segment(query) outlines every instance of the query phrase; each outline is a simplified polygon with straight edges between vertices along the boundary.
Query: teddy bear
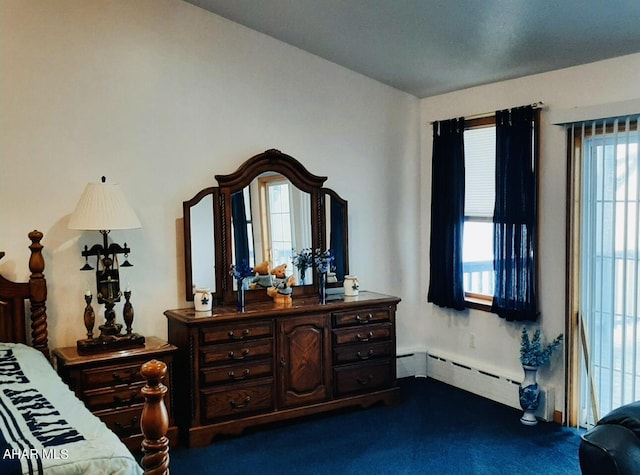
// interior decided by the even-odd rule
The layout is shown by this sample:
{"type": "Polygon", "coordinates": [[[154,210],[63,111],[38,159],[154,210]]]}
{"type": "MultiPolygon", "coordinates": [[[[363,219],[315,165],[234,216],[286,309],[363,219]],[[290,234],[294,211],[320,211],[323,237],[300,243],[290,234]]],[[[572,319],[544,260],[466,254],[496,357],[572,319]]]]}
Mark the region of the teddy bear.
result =
{"type": "Polygon", "coordinates": [[[281,265],[274,267],[271,272],[273,279],[273,285],[267,289],[267,295],[273,298],[275,303],[279,305],[288,306],[292,304],[291,294],[296,283],[295,275],[286,276],[286,272],[287,264],[281,264],[281,265]]]}
{"type": "Polygon", "coordinates": [[[257,274],[252,280],[249,286],[250,289],[255,289],[268,288],[273,285],[273,277],[269,270],[269,261],[265,261],[261,263],[254,266],[254,270],[257,274]]]}

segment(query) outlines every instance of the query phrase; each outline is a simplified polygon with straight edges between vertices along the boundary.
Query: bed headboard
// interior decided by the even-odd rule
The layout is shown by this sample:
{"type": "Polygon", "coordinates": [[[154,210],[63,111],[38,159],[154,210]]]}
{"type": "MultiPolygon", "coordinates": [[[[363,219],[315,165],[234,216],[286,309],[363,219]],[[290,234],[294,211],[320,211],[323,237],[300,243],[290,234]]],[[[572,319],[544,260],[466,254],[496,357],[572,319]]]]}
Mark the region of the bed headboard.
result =
{"type": "MultiPolygon", "coordinates": [[[[39,350],[49,359],[46,304],[47,292],[46,280],[43,273],[45,265],[40,242],[43,236],[41,232],[35,230],[27,234],[31,242],[29,246],[31,253],[28,264],[31,273],[28,282],[12,282],[0,274],[0,341],[7,342],[28,343],[26,332],[27,323],[26,318],[26,307],[25,302],[29,300],[29,308],[31,332],[31,346],[39,350]]],[[[1,252],[0,259],[5,255],[1,252]]]]}

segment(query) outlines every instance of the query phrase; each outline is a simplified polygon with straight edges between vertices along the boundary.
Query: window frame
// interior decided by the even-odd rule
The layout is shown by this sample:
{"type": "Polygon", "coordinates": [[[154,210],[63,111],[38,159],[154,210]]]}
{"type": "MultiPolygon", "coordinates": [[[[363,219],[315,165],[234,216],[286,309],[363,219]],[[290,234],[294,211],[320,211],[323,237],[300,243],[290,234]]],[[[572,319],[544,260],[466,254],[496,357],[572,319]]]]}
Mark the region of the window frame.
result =
{"type": "Polygon", "coordinates": [[[584,362],[583,346],[586,342],[582,319],[581,294],[581,271],[582,261],[579,257],[583,238],[583,171],[584,166],[582,153],[586,141],[599,136],[611,134],[615,131],[625,133],[638,133],[638,122],[630,123],[628,130],[625,122],[620,122],[616,131],[613,122],[614,118],[584,121],[586,127],[573,129],[569,123],[566,134],[567,178],[566,223],[567,247],[567,261],[566,278],[567,294],[566,325],[566,341],[567,349],[566,356],[567,378],[568,384],[565,393],[565,410],[567,426],[578,427],[581,421],[581,405],[580,396],[582,373],[584,362]],[[604,128],[601,122],[606,122],[604,128]]]}
{"type": "Polygon", "coordinates": [[[278,173],[259,177],[258,182],[260,199],[259,204],[260,208],[261,222],[267,225],[262,226],[261,241],[263,251],[269,262],[274,262],[274,254],[272,228],[272,224],[271,220],[272,212],[270,208],[270,192],[269,188],[274,185],[286,185],[289,189],[289,194],[288,213],[278,213],[288,217],[289,227],[292,240],[293,238],[293,230],[291,201],[291,182],[283,175],[278,173]]]}

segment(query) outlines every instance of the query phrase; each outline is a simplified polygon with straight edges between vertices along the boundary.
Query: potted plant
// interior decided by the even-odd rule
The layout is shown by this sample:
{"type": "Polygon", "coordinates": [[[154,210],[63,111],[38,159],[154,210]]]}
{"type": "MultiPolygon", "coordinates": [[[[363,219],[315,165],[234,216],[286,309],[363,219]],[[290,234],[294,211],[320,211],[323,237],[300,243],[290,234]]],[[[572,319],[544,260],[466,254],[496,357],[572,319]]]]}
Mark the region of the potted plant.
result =
{"type": "Polygon", "coordinates": [[[523,327],[521,335],[520,360],[523,367],[525,377],[519,388],[519,396],[520,404],[524,412],[520,420],[524,425],[533,425],[537,424],[535,413],[539,405],[539,389],[536,378],[538,368],[548,363],[551,356],[561,343],[563,338],[562,333],[549,344],[543,345],[541,340],[542,338],[540,328],[535,331],[532,339],[530,339],[527,328],[523,327]]]}

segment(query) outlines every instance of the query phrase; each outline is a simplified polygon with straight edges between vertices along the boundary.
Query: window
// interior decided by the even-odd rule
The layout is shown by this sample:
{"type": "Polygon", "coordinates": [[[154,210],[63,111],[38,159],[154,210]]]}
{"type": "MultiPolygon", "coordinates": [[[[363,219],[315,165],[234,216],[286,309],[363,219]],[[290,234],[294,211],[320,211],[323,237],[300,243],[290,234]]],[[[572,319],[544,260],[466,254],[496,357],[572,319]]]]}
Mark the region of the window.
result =
{"type": "Polygon", "coordinates": [[[272,263],[284,263],[289,261],[294,244],[292,234],[292,214],[289,182],[280,174],[260,178],[260,184],[262,190],[261,213],[267,218],[262,221],[266,224],[266,229],[263,229],[263,248],[272,263]]]}
{"type": "Polygon", "coordinates": [[[495,118],[488,118],[467,121],[464,134],[465,162],[465,199],[464,210],[465,218],[463,242],[463,271],[465,296],[466,300],[483,304],[491,304],[494,288],[493,259],[493,217],[495,198],[495,169],[496,141],[495,118]]]}
{"type": "Polygon", "coordinates": [[[570,142],[573,146],[571,157],[574,200],[573,216],[574,226],[571,232],[572,244],[578,252],[570,252],[572,259],[571,274],[580,277],[574,282],[571,315],[577,319],[572,324],[572,332],[580,343],[582,351],[574,353],[573,369],[579,368],[578,384],[572,385],[572,403],[578,406],[570,411],[572,424],[589,428],[612,409],[640,399],[640,174],[639,151],[640,135],[637,117],[631,118],[612,119],[573,125],[568,128],[570,142]]]}
{"type": "Polygon", "coordinates": [[[534,321],[538,318],[536,266],[538,122],[540,114],[532,105],[497,111],[494,116],[470,120],[460,118],[433,122],[432,186],[431,191],[430,280],[427,300],[439,306],[461,310],[468,306],[488,310],[509,321],[534,321]]]}

